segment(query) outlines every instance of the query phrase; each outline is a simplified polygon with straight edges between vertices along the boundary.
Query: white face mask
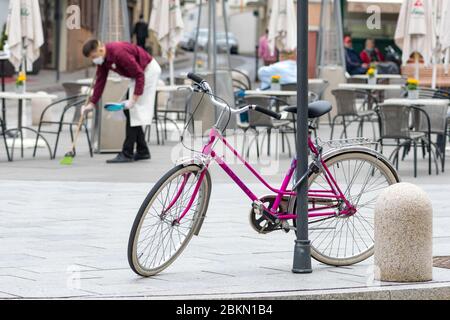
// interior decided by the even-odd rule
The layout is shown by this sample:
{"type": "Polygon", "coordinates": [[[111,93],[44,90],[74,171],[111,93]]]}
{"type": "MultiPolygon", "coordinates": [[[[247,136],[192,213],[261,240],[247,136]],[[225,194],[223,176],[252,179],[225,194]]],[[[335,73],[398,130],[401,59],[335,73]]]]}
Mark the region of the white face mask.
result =
{"type": "Polygon", "coordinates": [[[92,62],[96,65],[102,65],[104,63],[105,59],[104,57],[99,57],[92,60],[92,62]]]}

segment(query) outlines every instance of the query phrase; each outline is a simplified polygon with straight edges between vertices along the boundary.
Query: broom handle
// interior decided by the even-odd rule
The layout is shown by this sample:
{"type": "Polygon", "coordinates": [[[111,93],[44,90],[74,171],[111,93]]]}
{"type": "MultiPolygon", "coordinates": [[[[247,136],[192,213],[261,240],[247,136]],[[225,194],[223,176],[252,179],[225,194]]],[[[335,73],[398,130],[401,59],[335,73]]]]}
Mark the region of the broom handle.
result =
{"type": "MultiPolygon", "coordinates": [[[[82,113],[79,120],[76,133],[73,141],[71,151],[74,151],[76,147],[77,141],[80,134],[81,130],[85,117],[84,113],[82,113]]],[[[93,88],[96,82],[97,76],[97,71],[96,73],[88,91],[87,97],[84,105],[86,105],[88,104],[91,97],[92,91],[93,88]]]]}

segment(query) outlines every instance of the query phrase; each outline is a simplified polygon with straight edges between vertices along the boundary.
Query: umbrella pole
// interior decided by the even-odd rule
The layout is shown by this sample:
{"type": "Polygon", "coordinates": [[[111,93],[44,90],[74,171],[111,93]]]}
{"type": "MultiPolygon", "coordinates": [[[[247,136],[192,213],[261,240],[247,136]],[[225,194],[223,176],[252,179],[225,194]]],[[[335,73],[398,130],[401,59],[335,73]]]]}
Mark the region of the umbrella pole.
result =
{"type": "Polygon", "coordinates": [[[224,25],[226,36],[227,55],[228,69],[230,69],[230,71],[232,67],[230,53],[231,55],[231,49],[229,41],[229,36],[228,17],[227,10],[225,0],[222,0],[222,9],[224,21],[224,25]]]}
{"type": "Polygon", "coordinates": [[[170,78],[170,85],[172,85],[172,87],[175,83],[174,78],[174,56],[171,51],[169,54],[169,60],[170,78]]]}
{"type": "Polygon", "coordinates": [[[198,46],[199,32],[201,24],[202,7],[203,5],[202,0],[200,0],[198,13],[198,17],[196,31],[194,47],[194,53],[193,72],[195,73],[197,68],[198,50],[198,46]]]}
{"type": "Polygon", "coordinates": [[[414,56],[415,58],[415,79],[417,79],[418,80],[420,76],[419,67],[419,53],[415,52],[414,56]]]}
{"type": "Polygon", "coordinates": [[[432,89],[436,89],[437,83],[437,60],[435,56],[433,56],[433,64],[432,81],[432,89]]]}
{"type": "Polygon", "coordinates": [[[450,49],[446,49],[445,52],[445,56],[444,67],[445,75],[448,75],[449,73],[449,69],[450,53],[450,49]]]}

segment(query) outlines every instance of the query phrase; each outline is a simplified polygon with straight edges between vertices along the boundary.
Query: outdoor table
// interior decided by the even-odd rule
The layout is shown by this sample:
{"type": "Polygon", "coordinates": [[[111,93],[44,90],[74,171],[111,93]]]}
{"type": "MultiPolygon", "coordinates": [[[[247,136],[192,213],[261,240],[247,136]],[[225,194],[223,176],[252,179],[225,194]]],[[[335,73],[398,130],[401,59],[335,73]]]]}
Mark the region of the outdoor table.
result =
{"type": "MultiPolygon", "coordinates": [[[[401,75],[395,74],[378,74],[374,77],[378,80],[399,80],[403,78],[401,75]]],[[[368,81],[369,77],[369,76],[364,74],[362,75],[353,75],[349,77],[349,79],[366,80],[368,81]]]]}
{"type": "Polygon", "coordinates": [[[450,100],[442,99],[417,99],[398,98],[394,99],[388,99],[383,102],[386,104],[398,104],[412,106],[422,105],[425,106],[440,106],[449,105],[450,101],[450,100]]]}
{"type": "MultiPolygon", "coordinates": [[[[76,81],[77,84],[89,86],[92,84],[93,78],[87,78],[85,79],[80,79],[76,81]]],[[[120,77],[108,77],[108,81],[119,82],[122,80],[120,77]]]]}
{"type": "Polygon", "coordinates": [[[24,158],[24,139],[23,132],[24,130],[32,132],[37,135],[38,139],[41,137],[46,144],[48,148],[50,153],[50,157],[52,158],[52,153],[51,148],[47,140],[37,131],[31,128],[27,127],[23,125],[23,105],[25,100],[30,100],[38,98],[46,98],[55,99],[58,97],[55,95],[40,93],[34,93],[26,92],[22,93],[10,92],[0,92],[0,99],[11,100],[18,100],[18,127],[13,129],[7,129],[6,134],[14,132],[13,136],[13,140],[11,156],[11,160],[15,159],[14,158],[14,151],[15,141],[20,135],[21,143],[21,157],[24,158]]]}
{"type": "Polygon", "coordinates": [[[246,90],[245,93],[246,96],[251,95],[260,95],[276,97],[286,97],[295,96],[297,95],[297,91],[292,91],[272,90],[246,90]]]}
{"type": "Polygon", "coordinates": [[[369,84],[349,83],[343,83],[338,85],[339,89],[360,90],[365,91],[367,92],[368,100],[367,99],[368,105],[368,109],[371,110],[373,109],[373,105],[374,101],[373,93],[377,91],[400,90],[402,90],[402,85],[390,84],[369,84]]]}
{"type": "MultiPolygon", "coordinates": [[[[439,106],[449,106],[450,108],[450,100],[444,99],[411,99],[404,98],[400,99],[388,99],[383,102],[386,104],[391,104],[395,105],[395,104],[411,106],[424,106],[428,107],[439,106]]],[[[446,137],[441,135],[438,135],[438,141],[437,143],[440,148],[441,152],[445,152],[444,147],[445,149],[445,141],[446,137]]]]}
{"type": "MultiPolygon", "coordinates": [[[[297,91],[292,91],[274,90],[268,89],[270,90],[260,90],[256,89],[258,90],[245,90],[245,95],[262,95],[266,96],[283,97],[290,97],[295,96],[297,95],[297,91]]],[[[308,82],[310,84],[321,84],[326,82],[322,79],[317,79],[309,79],[308,82]]]]}

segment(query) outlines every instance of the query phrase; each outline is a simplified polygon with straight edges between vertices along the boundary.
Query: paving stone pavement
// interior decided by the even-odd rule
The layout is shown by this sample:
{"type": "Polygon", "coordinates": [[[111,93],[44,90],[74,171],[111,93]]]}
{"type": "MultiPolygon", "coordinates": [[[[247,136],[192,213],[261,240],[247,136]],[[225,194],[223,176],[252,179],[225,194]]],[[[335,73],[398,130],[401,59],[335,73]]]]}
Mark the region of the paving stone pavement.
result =
{"type": "MultiPolygon", "coordinates": [[[[314,262],[314,273],[310,275],[295,275],[291,273],[294,234],[276,233],[264,236],[256,234],[248,223],[249,204],[234,185],[221,183],[214,185],[210,210],[200,236],[192,241],[187,249],[175,264],[160,275],[150,279],[143,279],[133,274],[128,266],[126,252],[130,228],[138,208],[153,184],[143,183],[129,183],[17,181],[0,180],[0,298],[157,298],[235,297],[239,295],[283,295],[292,292],[312,293],[318,290],[371,289],[381,291],[395,285],[373,281],[373,259],[352,267],[336,268],[314,262]]],[[[438,185],[425,185],[425,189],[432,196],[434,207],[434,255],[444,255],[450,251],[450,213],[445,198],[449,194],[438,185]]],[[[434,269],[434,285],[450,284],[450,270],[434,269]]],[[[264,192],[256,185],[252,185],[257,191],[264,192]]]]}
{"type": "MultiPolygon", "coordinates": [[[[150,279],[143,279],[133,274],[128,265],[126,254],[129,232],[139,206],[152,186],[172,165],[174,142],[169,142],[164,146],[151,145],[152,161],[116,167],[106,165],[104,161],[112,155],[97,155],[92,159],[87,156],[87,145],[82,142],[78,150],[78,157],[72,167],[61,167],[57,161],[49,161],[43,149],[35,160],[31,156],[31,150],[27,150],[25,158],[8,164],[0,142],[0,299],[35,298],[148,298],[156,299],[173,298],[234,298],[275,297],[292,298],[317,296],[342,298],[341,292],[350,298],[402,298],[406,297],[427,298],[434,292],[437,298],[450,298],[450,270],[434,268],[434,282],[427,284],[392,284],[373,281],[373,258],[353,267],[335,268],[313,262],[314,273],[310,275],[295,275],[291,273],[294,243],[294,234],[276,233],[264,236],[256,234],[247,222],[250,204],[245,197],[216,166],[212,167],[214,186],[208,217],[199,238],[194,238],[179,260],[162,274],[150,279]]],[[[428,176],[427,161],[421,159],[419,163],[419,179],[412,178],[412,160],[410,155],[401,163],[399,172],[403,181],[415,183],[426,190],[432,199],[434,211],[434,256],[450,256],[450,212],[448,202],[450,191],[450,170],[443,174],[428,176]]],[[[265,194],[241,165],[232,166],[261,195],[265,194]]],[[[282,182],[282,169],[267,175],[268,182],[282,182]]],[[[289,167],[290,159],[285,153],[276,164],[280,169],[289,167]]],[[[64,132],[58,159],[62,157],[68,144],[68,133],[64,132]]],[[[329,127],[323,126],[319,135],[329,137],[329,127]]],[[[263,164],[254,163],[258,169],[264,168],[263,164]]]]}

